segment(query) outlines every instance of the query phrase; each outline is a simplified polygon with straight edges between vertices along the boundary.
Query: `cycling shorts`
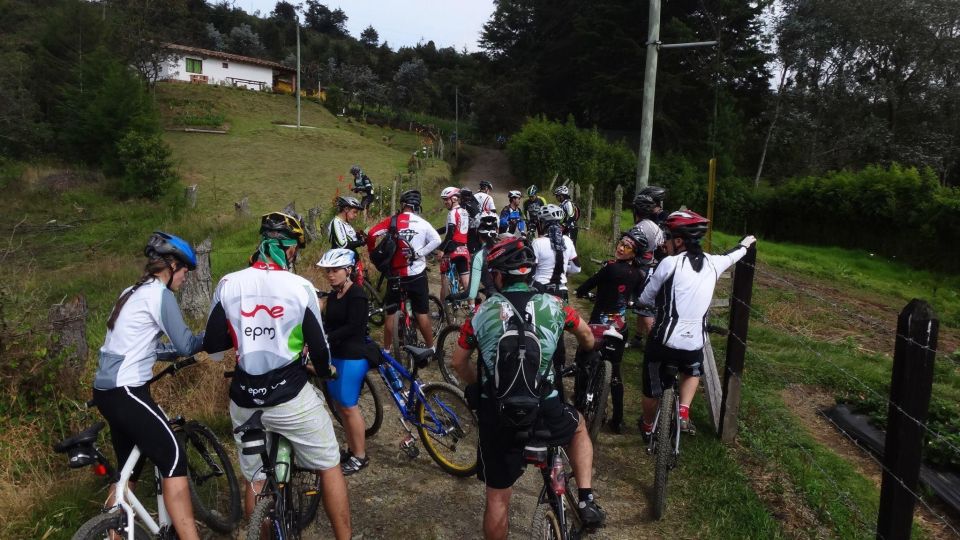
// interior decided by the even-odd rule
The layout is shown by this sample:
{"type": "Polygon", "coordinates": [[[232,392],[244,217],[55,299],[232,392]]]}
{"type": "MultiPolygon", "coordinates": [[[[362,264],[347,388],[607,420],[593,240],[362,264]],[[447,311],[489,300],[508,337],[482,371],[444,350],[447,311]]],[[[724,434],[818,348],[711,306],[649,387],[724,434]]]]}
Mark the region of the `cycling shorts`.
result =
{"type": "Polygon", "coordinates": [[[465,245],[461,245],[448,255],[443,257],[440,264],[440,273],[446,273],[449,269],[452,263],[457,274],[468,274],[470,271],[470,258],[471,254],[465,245]]]}
{"type": "Polygon", "coordinates": [[[673,380],[665,380],[661,372],[662,366],[668,362],[676,363],[679,373],[698,378],[702,374],[703,350],[689,351],[670,348],[648,337],[646,344],[642,368],[642,386],[643,394],[647,397],[655,398],[661,395],[664,387],[672,384],[673,380]]]}
{"type": "MultiPolygon", "coordinates": [[[[244,423],[258,410],[264,411],[261,421],[268,431],[279,433],[288,439],[292,445],[295,456],[295,462],[299,467],[315,471],[323,471],[339,466],[340,456],[339,448],[329,414],[317,389],[311,384],[305,384],[295,398],[273,406],[261,408],[243,408],[230,401],[230,414],[234,429],[244,423]]],[[[261,455],[245,455],[238,451],[241,470],[247,481],[262,480],[266,478],[262,471],[261,455]]],[[[242,449],[240,435],[234,435],[238,450],[242,449]]]]}
{"type": "Polygon", "coordinates": [[[406,292],[407,296],[411,303],[412,311],[416,314],[429,314],[429,291],[426,273],[423,272],[415,276],[391,278],[389,281],[383,304],[389,307],[386,311],[387,315],[391,315],[397,312],[400,299],[400,292],[401,288],[406,292]]]}
{"type": "MultiPolygon", "coordinates": [[[[479,436],[478,463],[478,478],[485,482],[486,486],[495,489],[509,489],[523,474],[526,464],[523,454],[524,443],[517,443],[513,432],[502,432],[498,426],[498,417],[492,401],[484,399],[478,412],[479,436]]],[[[556,397],[543,400],[539,410],[538,429],[547,429],[551,434],[551,440],[543,443],[550,445],[566,446],[571,441],[581,419],[575,408],[556,397]]]]}
{"type": "Polygon", "coordinates": [[[135,387],[123,386],[108,390],[93,389],[93,401],[110,426],[111,439],[117,456],[118,469],[123,467],[135,446],[140,449],[142,455],[133,472],[133,479],[139,478],[145,457],[155,464],[163,478],[187,476],[187,461],[182,442],[170,426],[166,415],[152,399],[147,385],[135,387]]]}
{"type": "Polygon", "coordinates": [[[337,371],[337,378],[326,383],[331,396],[336,403],[343,407],[352,407],[357,405],[363,381],[368,368],[368,363],[366,359],[342,359],[334,358],[330,361],[337,371]]]}
{"type": "Polygon", "coordinates": [[[360,202],[363,210],[367,210],[372,203],[375,199],[373,192],[369,192],[364,195],[360,202]]]}

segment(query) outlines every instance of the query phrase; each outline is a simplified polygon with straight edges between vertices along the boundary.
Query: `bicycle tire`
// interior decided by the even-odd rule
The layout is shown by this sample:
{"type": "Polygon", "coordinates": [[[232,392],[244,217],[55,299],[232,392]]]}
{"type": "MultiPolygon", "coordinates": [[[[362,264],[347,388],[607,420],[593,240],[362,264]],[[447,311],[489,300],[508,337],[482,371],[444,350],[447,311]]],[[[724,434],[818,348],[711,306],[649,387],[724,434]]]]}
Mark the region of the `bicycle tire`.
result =
{"type": "Polygon", "coordinates": [[[672,456],[671,436],[674,413],[673,409],[674,401],[674,388],[670,387],[663,390],[660,400],[659,418],[657,424],[656,436],[654,490],[653,513],[654,519],[658,520],[662,518],[666,505],[666,487],[672,456]]]}
{"type": "Polygon", "coordinates": [[[183,430],[185,436],[184,449],[186,453],[191,500],[196,516],[214,531],[226,534],[232,532],[238,524],[242,516],[241,497],[238,481],[228,453],[211,429],[196,421],[189,421],[184,425],[183,430]]]}
{"type": "MultiPolygon", "coordinates": [[[[373,372],[367,371],[361,384],[360,396],[358,402],[365,425],[365,437],[369,438],[375,435],[381,427],[384,414],[382,396],[379,389],[378,378],[374,377],[373,372]]],[[[338,424],[343,425],[343,420],[325,383],[322,387],[324,396],[331,414],[338,424]]]]}
{"type": "Polygon", "coordinates": [[[380,311],[368,317],[369,323],[378,327],[382,327],[385,320],[385,313],[382,311],[383,305],[382,299],[372,284],[368,280],[364,280],[363,289],[368,299],[369,305],[368,313],[372,313],[375,309],[380,311]]]}
{"type": "Polygon", "coordinates": [[[457,346],[457,340],[459,336],[460,327],[451,324],[445,327],[438,335],[436,342],[436,350],[434,357],[444,381],[462,390],[463,386],[452,365],[452,359],[453,353],[457,346]]]}
{"type": "Polygon", "coordinates": [[[290,484],[287,489],[292,489],[294,508],[294,513],[296,514],[299,531],[305,530],[315,520],[322,495],[319,475],[315,472],[297,467],[294,471],[290,484]]]}
{"type": "Polygon", "coordinates": [[[428,302],[430,305],[429,316],[430,314],[432,332],[434,337],[447,325],[448,316],[445,308],[443,304],[437,296],[431,294],[428,297],[428,302]]]}
{"type": "Polygon", "coordinates": [[[560,527],[559,519],[550,504],[546,503],[541,503],[536,507],[531,528],[531,539],[536,540],[565,540],[566,537],[560,527]]]}
{"type": "Polygon", "coordinates": [[[274,540],[280,538],[289,540],[299,538],[299,530],[289,530],[290,528],[284,519],[280,519],[278,523],[274,523],[276,517],[274,497],[270,496],[262,499],[257,502],[251,515],[246,533],[246,540],[274,540]],[[281,536],[276,535],[276,526],[281,527],[281,536]]]}
{"type": "Polygon", "coordinates": [[[605,416],[606,408],[610,390],[610,383],[612,375],[612,365],[608,360],[603,360],[598,364],[597,369],[590,382],[590,391],[593,395],[593,399],[587,406],[584,414],[591,440],[596,445],[599,432],[605,416]]]}
{"type": "Polygon", "coordinates": [[[477,468],[478,425],[476,417],[459,389],[449,383],[436,382],[423,385],[422,391],[426,401],[441,424],[442,435],[433,432],[428,428],[435,423],[424,403],[419,400],[416,406],[416,416],[420,438],[427,452],[444,471],[454,476],[465,477],[473,475],[477,468]]]}
{"type": "MultiPolygon", "coordinates": [[[[72,537],[72,540],[101,540],[110,538],[110,532],[113,531],[120,533],[124,539],[127,537],[127,527],[125,523],[125,515],[118,512],[111,513],[103,513],[91,518],[80,527],[72,537]]],[[[152,537],[138,522],[134,526],[134,538],[137,540],[148,540],[152,537]]]]}

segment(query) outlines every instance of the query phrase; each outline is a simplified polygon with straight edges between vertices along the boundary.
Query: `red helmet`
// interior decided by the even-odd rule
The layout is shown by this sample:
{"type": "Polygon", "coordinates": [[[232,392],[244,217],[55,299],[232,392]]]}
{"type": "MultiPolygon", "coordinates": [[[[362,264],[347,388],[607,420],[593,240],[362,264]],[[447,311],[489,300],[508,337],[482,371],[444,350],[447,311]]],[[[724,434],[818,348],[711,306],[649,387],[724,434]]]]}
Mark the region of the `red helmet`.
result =
{"type": "Polygon", "coordinates": [[[670,213],[665,222],[673,237],[681,237],[685,240],[698,240],[706,234],[708,228],[709,220],[700,215],[695,212],[688,210],[683,210],[670,213]]]}
{"type": "Polygon", "coordinates": [[[532,248],[524,238],[509,238],[501,241],[491,248],[486,259],[489,270],[519,276],[525,276],[531,274],[536,267],[536,257],[532,248]]]}

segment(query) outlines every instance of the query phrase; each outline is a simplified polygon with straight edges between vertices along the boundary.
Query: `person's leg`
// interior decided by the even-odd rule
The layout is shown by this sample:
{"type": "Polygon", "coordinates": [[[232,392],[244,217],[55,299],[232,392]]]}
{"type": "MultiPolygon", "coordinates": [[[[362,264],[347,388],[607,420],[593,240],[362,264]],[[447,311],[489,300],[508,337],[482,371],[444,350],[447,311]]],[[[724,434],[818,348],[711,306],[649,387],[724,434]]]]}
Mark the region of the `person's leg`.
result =
{"type": "Polygon", "coordinates": [[[488,486],[486,489],[486,502],[484,511],[483,526],[484,539],[489,540],[506,540],[508,537],[509,525],[509,505],[512,492],[512,488],[500,489],[495,489],[488,486]]]}
{"type": "Polygon", "coordinates": [[[342,420],[350,453],[361,460],[365,459],[365,423],[358,405],[359,396],[368,365],[366,359],[350,359],[334,358],[330,361],[337,370],[338,376],[335,380],[327,381],[327,387],[333,402],[329,405],[336,407],[342,420]]]}
{"type": "Polygon", "coordinates": [[[177,477],[163,478],[161,482],[163,491],[163,498],[165,506],[170,516],[178,537],[182,540],[199,540],[199,535],[194,517],[187,476],[179,476],[177,477]]]}
{"type": "Polygon", "coordinates": [[[431,317],[426,313],[421,314],[417,313],[416,317],[419,329],[424,339],[425,346],[428,348],[434,347],[434,340],[431,317]]]}
{"type": "Polygon", "coordinates": [[[244,509],[246,517],[249,518],[254,510],[257,495],[262,492],[263,489],[266,482],[265,480],[259,480],[249,481],[244,479],[245,488],[244,503],[244,509]]]}
{"type": "Polygon", "coordinates": [[[592,443],[586,428],[585,423],[581,415],[577,427],[569,446],[569,455],[575,478],[579,489],[592,489],[592,473],[593,451],[592,443]]]}
{"type": "Polygon", "coordinates": [[[426,274],[422,273],[410,281],[405,285],[418,326],[426,347],[431,349],[434,345],[434,340],[432,322],[430,315],[430,311],[432,307],[429,298],[429,289],[426,274]]]}
{"type": "Polygon", "coordinates": [[[346,407],[336,404],[339,413],[342,418],[349,451],[358,458],[362,459],[366,457],[365,450],[365,424],[362,415],[358,406],[346,407]]]}
{"type": "Polygon", "coordinates": [[[341,469],[337,466],[319,472],[321,478],[324,508],[332,527],[336,540],[346,540],[351,537],[352,531],[346,482],[341,469]]]}
{"type": "Polygon", "coordinates": [[[689,407],[697,391],[700,378],[694,376],[682,375],[679,387],[680,401],[681,406],[689,407]]]}
{"type": "Polygon", "coordinates": [[[382,346],[386,350],[391,350],[393,337],[396,330],[397,322],[397,305],[399,301],[399,295],[398,284],[388,279],[383,302],[383,306],[394,306],[385,310],[386,315],[383,330],[382,346]]]}

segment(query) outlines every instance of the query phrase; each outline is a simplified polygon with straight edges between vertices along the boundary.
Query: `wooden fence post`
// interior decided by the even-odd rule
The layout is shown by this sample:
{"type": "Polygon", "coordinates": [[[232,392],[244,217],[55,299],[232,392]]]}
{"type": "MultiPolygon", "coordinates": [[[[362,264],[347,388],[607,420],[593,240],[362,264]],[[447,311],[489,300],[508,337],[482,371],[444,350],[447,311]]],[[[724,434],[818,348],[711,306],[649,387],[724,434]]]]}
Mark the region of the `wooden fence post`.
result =
{"type": "Polygon", "coordinates": [[[396,207],[398,194],[398,190],[400,175],[398,174],[394,179],[391,194],[390,215],[396,214],[396,207]]]}
{"type": "Polygon", "coordinates": [[[921,462],[921,450],[924,443],[925,427],[932,388],[939,322],[933,310],[927,302],[913,298],[899,314],[891,380],[880,502],[876,538],[910,538],[912,524],[921,462]]]}
{"type": "Polygon", "coordinates": [[[88,310],[85,298],[82,294],[78,294],[68,301],[53,305],[48,312],[48,322],[51,328],[49,353],[52,358],[65,354],[63,366],[68,370],[67,381],[71,383],[76,382],[78,377],[84,373],[88,354],[88,349],[85,332],[88,310]]]}
{"type": "Polygon", "coordinates": [[[730,314],[726,364],[724,377],[719,429],[721,440],[728,444],[734,442],[738,429],[738,415],[741,397],[741,378],[744,362],[753,288],[754,271],[756,260],[756,246],[751,246],[744,257],[735,266],[730,314]]]}
{"type": "Polygon", "coordinates": [[[573,198],[574,202],[580,202],[581,189],[579,183],[572,183],[571,191],[573,198]]]}
{"type": "Polygon", "coordinates": [[[198,186],[196,183],[185,188],[185,196],[187,200],[188,206],[191,208],[195,208],[197,204],[197,198],[198,186]]]}
{"type": "Polygon", "coordinates": [[[623,188],[621,185],[617,185],[614,195],[614,202],[611,216],[612,238],[611,244],[615,250],[615,248],[620,236],[620,221],[622,208],[623,188]]]}
{"type": "Polygon", "coordinates": [[[319,237],[317,225],[317,222],[321,215],[321,209],[315,206],[309,209],[305,225],[306,231],[308,236],[311,241],[316,241],[319,237]]]}
{"type": "Polygon", "coordinates": [[[248,197],[244,197],[238,201],[234,203],[236,213],[236,217],[241,218],[246,218],[250,216],[249,204],[248,197]]]}
{"type": "Polygon", "coordinates": [[[593,211],[594,193],[594,185],[590,184],[587,189],[586,223],[584,228],[589,229],[592,224],[593,211]]]}
{"type": "Polygon", "coordinates": [[[212,296],[212,276],[210,264],[210,253],[212,249],[212,240],[208,237],[194,247],[197,258],[197,266],[196,270],[189,272],[180,290],[180,306],[188,318],[195,320],[203,320],[208,316],[210,305],[210,300],[212,296]]]}

